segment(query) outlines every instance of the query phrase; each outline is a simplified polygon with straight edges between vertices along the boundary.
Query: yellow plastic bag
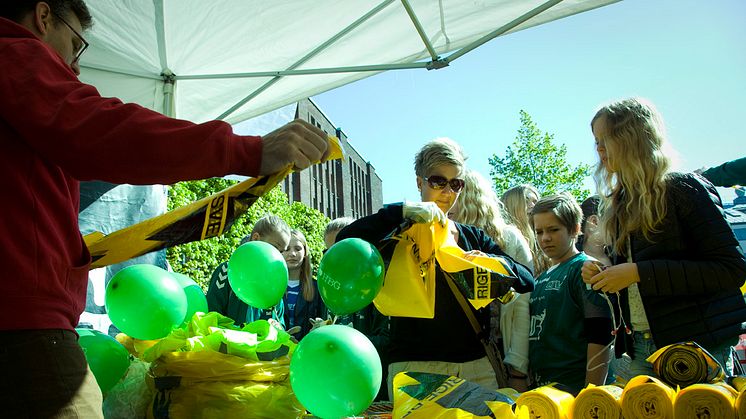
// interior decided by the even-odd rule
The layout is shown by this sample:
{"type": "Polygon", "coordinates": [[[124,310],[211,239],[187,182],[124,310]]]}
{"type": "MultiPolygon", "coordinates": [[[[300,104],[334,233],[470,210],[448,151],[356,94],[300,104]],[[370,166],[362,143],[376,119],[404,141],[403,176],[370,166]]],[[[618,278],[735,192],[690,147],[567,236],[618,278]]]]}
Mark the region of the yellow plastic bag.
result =
{"type": "Polygon", "coordinates": [[[156,419],[169,418],[293,418],[301,416],[305,411],[293,393],[288,379],[290,356],[296,345],[284,331],[277,329],[264,320],[253,322],[240,329],[232,325],[232,321],[216,313],[196,313],[186,329],[178,329],[145,351],[142,357],[153,361],[150,370],[150,384],[156,391],[146,417],[156,419]]]}
{"type": "MultiPolygon", "coordinates": [[[[492,391],[458,377],[436,374],[413,372],[401,372],[394,377],[394,405],[393,418],[418,419],[484,419],[491,418],[512,419],[516,418],[512,408],[518,393],[511,389],[492,391]]],[[[526,412],[522,417],[528,418],[526,412]]]]}
{"type": "Polygon", "coordinates": [[[479,256],[468,261],[464,256],[465,252],[459,248],[453,237],[449,232],[449,225],[442,226],[438,223],[429,224],[417,223],[397,234],[393,235],[391,239],[397,242],[386,273],[384,284],[374,302],[380,312],[388,316],[427,318],[434,318],[436,260],[442,270],[453,274],[454,281],[467,298],[474,308],[478,309],[486,306],[496,298],[506,299],[511,295],[510,287],[516,276],[499,257],[485,257],[479,256]]]}
{"type": "Polygon", "coordinates": [[[735,402],[735,406],[738,418],[746,418],[746,376],[737,376],[732,379],[732,384],[738,392],[737,398],[735,402]]]}
{"type": "Polygon", "coordinates": [[[725,373],[719,363],[703,348],[694,342],[684,342],[665,346],[659,349],[646,359],[653,365],[653,370],[657,376],[674,388],[678,386],[683,388],[696,383],[716,383],[725,379],[725,373]]]}

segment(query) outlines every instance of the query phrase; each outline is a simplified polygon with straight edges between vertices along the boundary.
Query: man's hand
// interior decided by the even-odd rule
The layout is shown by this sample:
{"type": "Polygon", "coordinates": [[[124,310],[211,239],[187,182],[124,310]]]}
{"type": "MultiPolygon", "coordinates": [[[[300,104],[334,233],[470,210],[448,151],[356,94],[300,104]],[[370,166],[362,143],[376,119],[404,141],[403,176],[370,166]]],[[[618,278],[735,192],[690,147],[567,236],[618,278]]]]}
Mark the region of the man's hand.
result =
{"type": "Polygon", "coordinates": [[[267,175],[275,173],[285,168],[288,164],[292,164],[295,170],[302,170],[317,162],[325,161],[330,150],[328,145],[327,134],[318,128],[300,119],[297,119],[262,137],[262,155],[260,175],[267,175]]]}
{"type": "Polygon", "coordinates": [[[434,221],[438,221],[443,226],[445,226],[447,222],[447,217],[437,205],[433,202],[405,202],[403,206],[403,217],[418,223],[424,223],[428,224],[434,221]]]}

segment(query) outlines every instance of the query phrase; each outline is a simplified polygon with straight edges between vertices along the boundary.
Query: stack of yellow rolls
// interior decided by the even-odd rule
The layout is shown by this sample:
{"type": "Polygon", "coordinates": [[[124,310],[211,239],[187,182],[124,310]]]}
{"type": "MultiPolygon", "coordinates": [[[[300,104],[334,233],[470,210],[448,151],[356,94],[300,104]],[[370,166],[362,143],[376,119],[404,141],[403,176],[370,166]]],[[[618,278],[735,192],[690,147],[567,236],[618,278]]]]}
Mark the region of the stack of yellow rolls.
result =
{"type": "Polygon", "coordinates": [[[612,385],[595,386],[590,383],[587,387],[580,391],[573,404],[573,419],[622,419],[622,414],[621,397],[623,392],[622,388],[612,385]]]}
{"type": "Polygon", "coordinates": [[[575,397],[569,393],[559,390],[551,385],[540,387],[521,394],[516,401],[517,410],[527,406],[531,418],[554,419],[568,419],[572,418],[572,407],[575,397]]]}
{"type": "Polygon", "coordinates": [[[694,419],[705,418],[736,419],[735,401],[738,394],[735,389],[723,382],[714,384],[700,383],[691,385],[678,391],[674,404],[674,414],[677,419],[686,419],[690,418],[694,419]]]}
{"type": "Polygon", "coordinates": [[[673,408],[673,403],[675,396],[675,391],[669,386],[656,378],[645,375],[640,375],[629,380],[623,392],[621,401],[623,416],[627,418],[664,419],[673,419],[674,415],[673,408]]]}

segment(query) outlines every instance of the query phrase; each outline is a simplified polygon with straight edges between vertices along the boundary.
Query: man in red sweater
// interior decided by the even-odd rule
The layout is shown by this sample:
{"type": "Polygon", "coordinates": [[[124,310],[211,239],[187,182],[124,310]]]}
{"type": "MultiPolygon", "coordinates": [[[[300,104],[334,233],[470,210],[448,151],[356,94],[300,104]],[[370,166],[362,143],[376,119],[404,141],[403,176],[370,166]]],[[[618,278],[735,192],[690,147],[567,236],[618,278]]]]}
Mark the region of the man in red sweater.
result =
{"type": "Polygon", "coordinates": [[[81,34],[93,24],[84,0],[0,1],[0,188],[4,201],[0,228],[0,372],[0,412],[7,417],[101,417],[102,396],[77,341],[74,328],[85,305],[88,267],[91,259],[78,228],[79,181],[94,180],[134,184],[160,184],[232,174],[254,176],[275,173],[290,164],[301,170],[326,157],[328,144],[324,132],[302,121],[294,121],[263,137],[234,135],[229,124],[217,121],[198,124],[169,118],[135,104],[124,104],[119,99],[101,97],[94,87],[79,82],[79,59],[88,44],[81,34]]]}

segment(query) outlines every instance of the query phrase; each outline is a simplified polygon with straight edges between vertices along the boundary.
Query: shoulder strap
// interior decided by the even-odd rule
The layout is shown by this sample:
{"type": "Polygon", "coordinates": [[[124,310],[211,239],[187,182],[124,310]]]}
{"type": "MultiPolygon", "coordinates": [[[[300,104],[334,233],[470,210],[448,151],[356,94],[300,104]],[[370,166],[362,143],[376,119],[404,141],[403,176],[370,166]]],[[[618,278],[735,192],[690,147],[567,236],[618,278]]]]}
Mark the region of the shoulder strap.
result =
{"type": "Polygon", "coordinates": [[[483,346],[495,373],[499,388],[508,388],[507,377],[507,370],[496,347],[487,341],[488,337],[484,337],[482,333],[482,327],[472,311],[468,303],[456,285],[451,274],[447,272],[443,271],[445,279],[459,304],[464,312],[478,338],[483,346]]]}

